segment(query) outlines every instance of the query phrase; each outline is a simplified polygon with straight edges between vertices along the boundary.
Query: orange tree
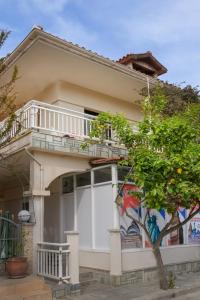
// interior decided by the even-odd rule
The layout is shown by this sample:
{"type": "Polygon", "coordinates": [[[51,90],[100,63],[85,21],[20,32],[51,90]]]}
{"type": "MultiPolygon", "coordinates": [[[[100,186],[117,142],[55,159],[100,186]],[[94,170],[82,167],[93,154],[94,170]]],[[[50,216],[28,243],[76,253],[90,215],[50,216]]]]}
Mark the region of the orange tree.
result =
{"type": "Polygon", "coordinates": [[[127,216],[138,224],[145,232],[150,244],[157,263],[160,281],[160,286],[163,290],[168,288],[168,280],[166,270],[164,266],[160,250],[161,242],[163,238],[181,227],[194,217],[200,210],[200,126],[199,122],[200,114],[200,104],[188,104],[182,112],[171,116],[163,114],[167,103],[162,90],[158,86],[156,94],[156,100],[146,98],[143,105],[144,111],[144,119],[138,125],[138,132],[133,132],[131,125],[125,117],[119,114],[101,113],[93,123],[90,135],[91,143],[97,140],[101,143],[105,141],[108,130],[112,125],[117,143],[122,144],[127,148],[127,156],[123,163],[132,167],[129,176],[134,182],[136,186],[141,187],[140,191],[136,193],[142,204],[145,209],[145,214],[141,220],[134,218],[126,208],[125,212],[127,216]],[[170,216],[170,219],[160,231],[156,241],[152,239],[148,229],[148,213],[150,209],[154,209],[158,210],[165,209],[170,216]],[[190,210],[185,220],[176,224],[174,221],[177,216],[179,207],[183,207],[190,210]]]}

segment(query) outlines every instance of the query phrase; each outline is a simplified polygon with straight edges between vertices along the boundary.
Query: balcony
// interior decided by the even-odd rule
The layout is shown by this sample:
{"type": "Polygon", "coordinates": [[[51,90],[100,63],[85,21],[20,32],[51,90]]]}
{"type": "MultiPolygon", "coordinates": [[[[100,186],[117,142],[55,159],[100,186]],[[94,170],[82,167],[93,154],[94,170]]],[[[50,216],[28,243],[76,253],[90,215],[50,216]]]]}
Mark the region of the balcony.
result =
{"type": "MultiPolygon", "coordinates": [[[[31,137],[30,146],[44,149],[42,150],[77,152],[75,151],[81,152],[80,147],[84,140],[90,139],[89,138],[92,126],[92,122],[96,117],[80,112],[68,109],[38,101],[32,100],[16,112],[17,117],[6,137],[0,141],[6,143],[25,136],[29,133],[31,133],[31,137]]],[[[107,136],[104,145],[91,146],[88,152],[88,156],[109,156],[108,151],[105,147],[112,146],[112,152],[118,155],[124,155],[125,151],[124,147],[119,145],[116,140],[112,128],[110,127],[107,132],[107,136]],[[101,149],[100,154],[98,149],[101,149]],[[102,155],[102,149],[104,150],[102,155]]],[[[6,121],[5,119],[4,121],[0,123],[0,130],[4,128],[6,121]]],[[[133,130],[136,130],[136,126],[133,126],[133,130]]],[[[87,150],[85,150],[86,155],[87,150]]]]}
{"type": "MultiPolygon", "coordinates": [[[[32,100],[26,104],[26,105],[16,112],[17,117],[8,135],[5,139],[10,140],[18,134],[22,134],[28,130],[31,129],[39,130],[59,136],[63,136],[74,137],[82,139],[89,138],[89,134],[91,130],[91,123],[94,118],[92,116],[79,112],[71,110],[66,109],[58,106],[51,105],[41,102],[32,100]]],[[[5,125],[5,121],[0,123],[0,129],[5,125]]]]}

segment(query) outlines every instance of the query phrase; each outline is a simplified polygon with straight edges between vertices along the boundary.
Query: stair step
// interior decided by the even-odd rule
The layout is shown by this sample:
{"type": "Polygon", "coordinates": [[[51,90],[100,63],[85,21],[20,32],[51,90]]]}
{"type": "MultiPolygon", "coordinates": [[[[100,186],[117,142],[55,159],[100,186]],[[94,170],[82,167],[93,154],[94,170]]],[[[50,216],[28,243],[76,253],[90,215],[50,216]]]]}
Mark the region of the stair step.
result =
{"type": "Polygon", "coordinates": [[[88,279],[90,280],[85,280],[81,282],[80,283],[81,288],[83,288],[94,284],[97,283],[97,280],[93,279],[88,279]]]}
{"type": "Polygon", "coordinates": [[[93,273],[94,272],[89,272],[91,271],[88,272],[80,273],[79,278],[80,282],[87,280],[92,279],[94,278],[93,273]]]}

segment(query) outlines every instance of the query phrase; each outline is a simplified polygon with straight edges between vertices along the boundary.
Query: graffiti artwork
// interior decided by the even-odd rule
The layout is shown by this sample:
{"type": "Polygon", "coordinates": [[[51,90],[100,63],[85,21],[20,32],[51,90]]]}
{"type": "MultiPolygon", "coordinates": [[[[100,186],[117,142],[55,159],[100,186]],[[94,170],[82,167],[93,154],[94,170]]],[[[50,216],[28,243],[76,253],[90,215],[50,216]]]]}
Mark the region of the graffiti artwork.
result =
{"type": "Polygon", "coordinates": [[[190,221],[188,232],[188,243],[193,244],[200,244],[200,213],[198,214],[190,221]]]}
{"type": "Polygon", "coordinates": [[[133,196],[133,192],[138,190],[139,189],[135,186],[130,184],[125,184],[120,190],[118,198],[118,204],[121,203],[120,208],[120,227],[121,237],[122,247],[123,249],[138,248],[142,247],[142,238],[141,229],[136,222],[127,217],[125,213],[127,209],[129,214],[130,214],[136,219],[141,219],[141,209],[140,204],[138,199],[134,194],[133,196]]]}

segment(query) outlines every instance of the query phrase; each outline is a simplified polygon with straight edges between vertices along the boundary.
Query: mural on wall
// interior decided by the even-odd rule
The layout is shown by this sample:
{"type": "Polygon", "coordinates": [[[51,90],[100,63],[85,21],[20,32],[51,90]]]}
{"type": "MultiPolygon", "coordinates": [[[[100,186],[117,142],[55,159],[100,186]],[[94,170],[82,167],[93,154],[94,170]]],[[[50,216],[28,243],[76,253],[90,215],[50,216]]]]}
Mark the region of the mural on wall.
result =
{"type": "MultiPolygon", "coordinates": [[[[164,209],[163,211],[163,209],[159,211],[152,209],[150,210],[149,210],[147,218],[147,224],[148,230],[150,234],[153,243],[155,243],[156,242],[160,233],[166,222],[166,214],[164,209]]],[[[150,244],[146,237],[145,242],[145,247],[150,247],[150,244]]],[[[161,241],[161,246],[163,245],[163,241],[161,241]]]]}
{"type": "Polygon", "coordinates": [[[190,222],[188,228],[188,243],[191,244],[200,244],[200,213],[198,213],[190,222]]]}
{"type": "MultiPolygon", "coordinates": [[[[143,236],[141,228],[139,227],[137,223],[126,216],[126,210],[136,219],[142,219],[142,211],[139,200],[132,192],[138,190],[138,188],[132,184],[124,184],[119,190],[119,194],[117,198],[117,202],[119,206],[120,218],[120,225],[122,248],[125,249],[136,248],[140,248],[143,246],[142,237],[143,236]]],[[[166,237],[161,241],[161,246],[179,245],[184,244],[184,237],[188,234],[188,244],[200,244],[200,212],[188,224],[188,232],[182,227],[172,232],[166,237]]],[[[153,243],[155,243],[162,229],[170,217],[164,209],[158,211],[154,209],[150,209],[147,218],[147,226],[152,239],[153,243]]],[[[174,220],[172,226],[184,221],[187,216],[187,210],[180,207],[177,212],[177,215],[174,220]]],[[[145,247],[150,247],[150,244],[146,236],[144,241],[145,247]]]]}
{"type": "MultiPolygon", "coordinates": [[[[180,227],[180,228],[174,231],[169,234],[168,245],[179,245],[184,243],[184,236],[183,227],[180,227]]],[[[181,206],[178,210],[178,213],[173,222],[172,225],[173,226],[179,223],[179,222],[183,222],[186,217],[187,212],[185,208],[181,208],[181,206]]]]}
{"type": "Polygon", "coordinates": [[[135,219],[141,219],[141,209],[140,204],[138,198],[134,195],[132,193],[133,191],[137,191],[138,189],[137,187],[131,184],[124,184],[120,189],[117,201],[120,206],[120,229],[121,235],[122,249],[138,248],[142,247],[142,238],[141,229],[136,222],[127,217],[125,213],[126,209],[135,219]]]}

